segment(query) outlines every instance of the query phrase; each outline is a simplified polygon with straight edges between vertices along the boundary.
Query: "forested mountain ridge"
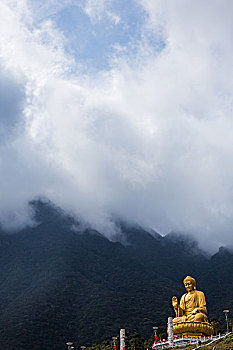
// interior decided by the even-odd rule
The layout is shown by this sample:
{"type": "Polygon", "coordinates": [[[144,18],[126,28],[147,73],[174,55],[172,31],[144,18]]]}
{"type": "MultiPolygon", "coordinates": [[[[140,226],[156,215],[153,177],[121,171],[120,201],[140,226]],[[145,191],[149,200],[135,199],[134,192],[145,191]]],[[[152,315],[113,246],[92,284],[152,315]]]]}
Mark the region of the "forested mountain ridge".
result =
{"type": "Polygon", "coordinates": [[[73,341],[78,345],[89,345],[103,340],[116,334],[120,328],[124,327],[133,333],[135,331],[145,336],[151,336],[151,326],[165,324],[167,317],[173,315],[171,304],[171,297],[176,294],[179,298],[183,292],[182,279],[188,274],[196,278],[198,288],[206,293],[210,318],[220,317],[224,308],[233,309],[233,254],[228,250],[223,248],[211,258],[205,255],[192,240],[173,234],[163,237],[155,233],[150,233],[141,227],[119,222],[124,238],[124,243],[110,241],[100,233],[78,222],[50,203],[40,201],[32,203],[38,224],[11,235],[1,232],[0,239],[0,266],[1,270],[0,285],[0,339],[6,350],[49,349],[64,349],[67,341],[73,341]]]}

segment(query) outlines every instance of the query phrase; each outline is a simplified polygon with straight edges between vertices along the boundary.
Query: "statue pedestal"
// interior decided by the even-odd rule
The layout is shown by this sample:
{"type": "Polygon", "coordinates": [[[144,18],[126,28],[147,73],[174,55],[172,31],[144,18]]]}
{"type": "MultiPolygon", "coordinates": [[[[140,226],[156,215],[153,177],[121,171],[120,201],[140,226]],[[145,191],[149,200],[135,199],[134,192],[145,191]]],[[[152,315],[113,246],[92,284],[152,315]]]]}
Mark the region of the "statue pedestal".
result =
{"type": "Polygon", "coordinates": [[[173,326],[173,332],[174,336],[187,336],[198,337],[209,336],[213,335],[213,328],[210,323],[206,322],[197,322],[185,321],[187,322],[182,322],[174,323],[173,326]]]}

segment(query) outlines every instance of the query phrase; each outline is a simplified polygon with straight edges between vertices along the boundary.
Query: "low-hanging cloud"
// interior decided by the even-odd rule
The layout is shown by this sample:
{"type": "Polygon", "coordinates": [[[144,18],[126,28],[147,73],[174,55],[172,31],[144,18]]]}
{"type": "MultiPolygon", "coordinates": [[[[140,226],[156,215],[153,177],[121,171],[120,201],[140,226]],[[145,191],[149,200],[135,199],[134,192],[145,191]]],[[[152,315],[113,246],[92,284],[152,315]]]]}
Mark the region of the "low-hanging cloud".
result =
{"type": "Polygon", "coordinates": [[[220,244],[232,244],[233,208],[233,147],[232,88],[233,34],[231,13],[233,5],[231,1],[182,1],[178,2],[141,0],[136,2],[146,11],[140,44],[134,55],[125,56],[123,50],[110,57],[111,69],[97,72],[81,71],[73,58],[68,56],[64,48],[65,37],[50,19],[34,23],[26,2],[22,0],[16,9],[13,2],[2,1],[0,8],[1,44],[0,48],[1,80],[0,89],[5,97],[1,98],[0,145],[1,155],[0,164],[1,186],[0,220],[5,227],[21,227],[30,221],[27,202],[39,195],[46,196],[57,204],[89,221],[94,226],[106,232],[112,231],[111,214],[149,226],[162,233],[172,231],[183,231],[195,234],[205,248],[214,249],[220,244]],[[144,40],[147,31],[164,44],[157,51],[151,50],[149,42],[144,40]]]}

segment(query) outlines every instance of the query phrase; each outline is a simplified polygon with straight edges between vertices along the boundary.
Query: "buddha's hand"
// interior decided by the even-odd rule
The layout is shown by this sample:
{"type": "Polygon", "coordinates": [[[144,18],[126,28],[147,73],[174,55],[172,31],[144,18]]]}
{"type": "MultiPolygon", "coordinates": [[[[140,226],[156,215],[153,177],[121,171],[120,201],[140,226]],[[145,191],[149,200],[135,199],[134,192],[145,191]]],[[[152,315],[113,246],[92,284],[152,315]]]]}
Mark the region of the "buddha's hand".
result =
{"type": "Polygon", "coordinates": [[[172,304],[174,308],[174,309],[178,309],[178,302],[177,297],[174,296],[172,299],[172,304]]]}
{"type": "Polygon", "coordinates": [[[197,308],[193,309],[193,311],[191,313],[191,314],[195,314],[199,313],[199,309],[197,308]]]}

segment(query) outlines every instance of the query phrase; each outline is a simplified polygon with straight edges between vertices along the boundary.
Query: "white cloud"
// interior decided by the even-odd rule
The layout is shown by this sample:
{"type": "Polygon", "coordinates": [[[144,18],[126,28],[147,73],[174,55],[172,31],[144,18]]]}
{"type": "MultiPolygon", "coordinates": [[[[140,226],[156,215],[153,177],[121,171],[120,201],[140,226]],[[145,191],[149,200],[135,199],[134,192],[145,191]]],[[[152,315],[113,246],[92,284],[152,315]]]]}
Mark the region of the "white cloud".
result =
{"type": "Polygon", "coordinates": [[[100,21],[104,18],[108,19],[116,25],[120,22],[120,17],[114,13],[111,9],[111,0],[85,0],[83,8],[85,13],[89,16],[92,21],[100,21]]]}
{"type": "MultiPolygon", "coordinates": [[[[151,52],[142,60],[140,55],[148,47],[142,47],[140,54],[115,60],[111,70],[93,75],[69,71],[73,61],[63,51],[64,38],[49,18],[36,27],[30,19],[30,11],[23,0],[16,12],[13,2],[2,2],[0,10],[1,47],[0,62],[4,72],[3,81],[9,81],[9,107],[5,105],[6,116],[0,124],[0,133],[10,127],[4,121],[7,114],[12,122],[12,137],[0,143],[1,154],[0,167],[2,189],[1,198],[7,198],[0,206],[0,220],[5,224],[10,216],[15,218],[15,224],[23,224],[28,218],[26,202],[37,195],[45,195],[63,207],[81,215],[98,228],[113,229],[108,219],[113,213],[137,222],[146,224],[164,233],[170,230],[180,230],[194,232],[204,246],[214,250],[218,244],[232,244],[231,232],[233,212],[232,160],[233,150],[232,131],[233,127],[232,110],[232,34],[231,17],[232,1],[181,1],[175,5],[173,1],[146,1],[141,2],[149,16],[149,21],[143,30],[154,30],[155,35],[162,37],[167,46],[155,57],[151,52]],[[12,113],[11,102],[18,107],[12,113]]],[[[102,7],[98,16],[102,16],[105,2],[102,7]]],[[[89,2],[91,12],[95,4],[89,2]]]]}

